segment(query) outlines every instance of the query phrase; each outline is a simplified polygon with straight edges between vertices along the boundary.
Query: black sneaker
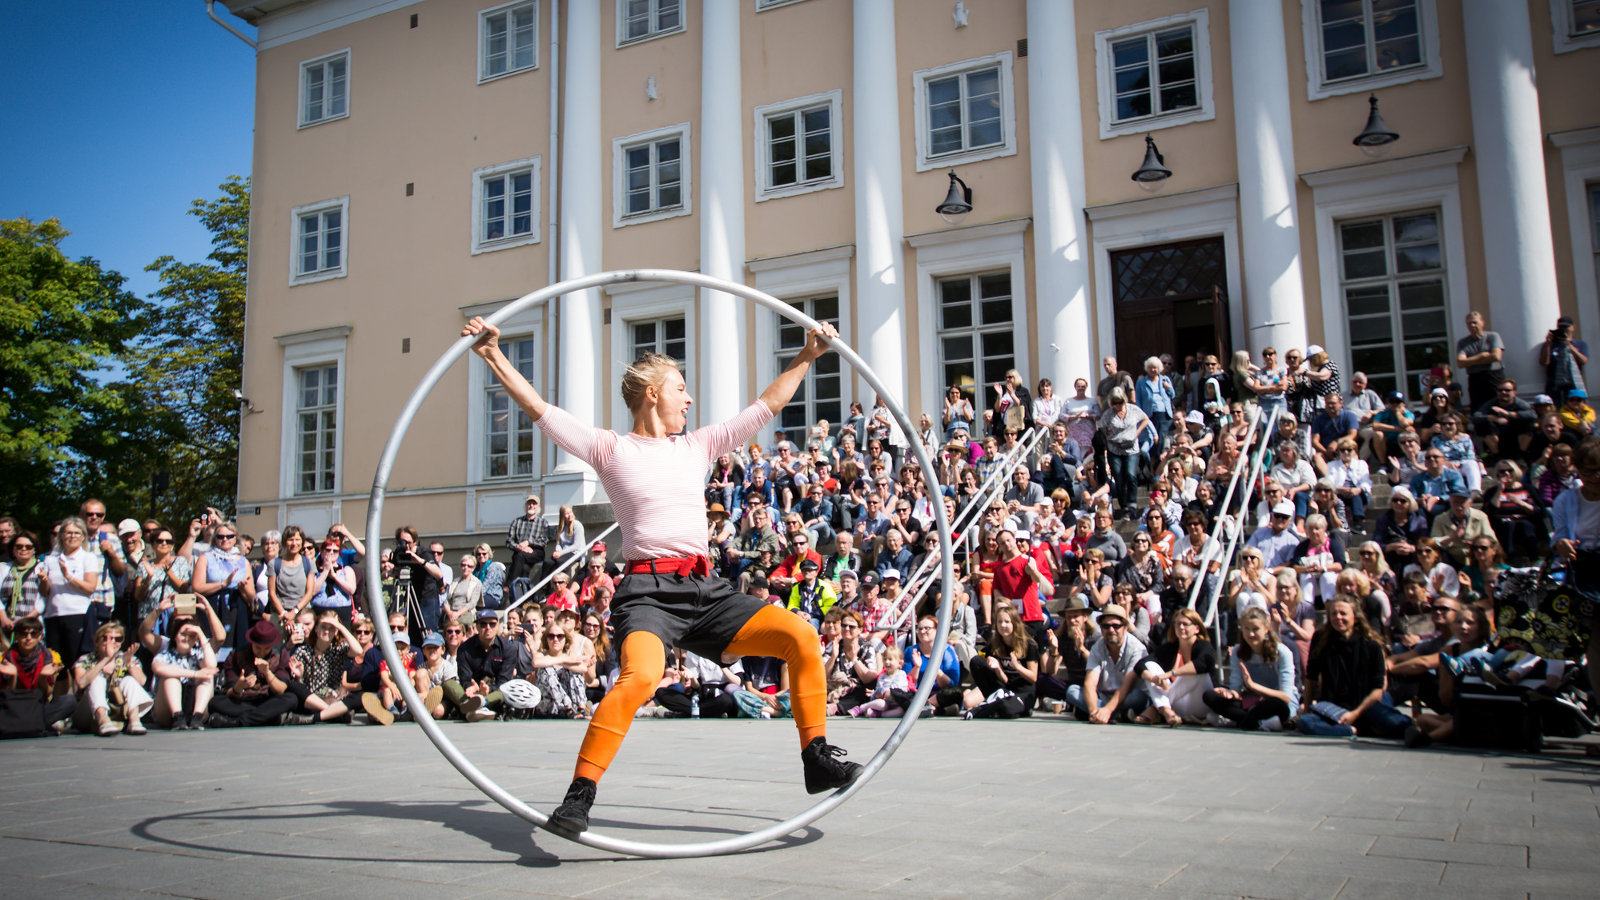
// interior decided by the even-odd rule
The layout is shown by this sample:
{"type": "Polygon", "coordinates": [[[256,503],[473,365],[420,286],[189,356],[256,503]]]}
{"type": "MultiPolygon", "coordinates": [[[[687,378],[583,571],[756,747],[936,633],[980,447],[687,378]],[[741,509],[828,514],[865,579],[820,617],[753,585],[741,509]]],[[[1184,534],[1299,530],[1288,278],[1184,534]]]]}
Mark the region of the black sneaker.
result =
{"type": "Polygon", "coordinates": [[[1426,748],[1432,744],[1431,736],[1416,725],[1410,725],[1405,732],[1403,742],[1407,748],[1416,749],[1426,748]]]}
{"type": "Polygon", "coordinates": [[[243,727],[242,721],[234,717],[227,715],[213,712],[209,714],[206,724],[213,728],[228,728],[243,727]]]}
{"type": "Polygon", "coordinates": [[[811,795],[848,786],[858,778],[863,768],[861,764],[841,760],[847,754],[843,748],[829,745],[823,737],[816,737],[802,752],[806,789],[811,795]]]}
{"type": "Polygon", "coordinates": [[[551,814],[546,825],[549,830],[565,835],[577,835],[587,830],[589,823],[589,813],[595,800],[597,789],[597,783],[589,778],[578,777],[573,780],[562,803],[551,814]]]}
{"type": "Polygon", "coordinates": [[[205,717],[203,713],[191,714],[188,718],[188,729],[194,731],[203,731],[207,729],[204,721],[205,717]]]}

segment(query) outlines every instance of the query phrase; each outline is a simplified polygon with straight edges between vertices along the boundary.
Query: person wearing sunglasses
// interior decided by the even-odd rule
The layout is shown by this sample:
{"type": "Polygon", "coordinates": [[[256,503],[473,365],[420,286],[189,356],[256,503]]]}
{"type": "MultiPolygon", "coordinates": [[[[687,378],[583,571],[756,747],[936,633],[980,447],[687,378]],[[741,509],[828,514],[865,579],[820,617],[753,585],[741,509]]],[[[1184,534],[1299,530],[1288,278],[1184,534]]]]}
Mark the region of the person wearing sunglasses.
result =
{"type": "Polygon", "coordinates": [[[1067,703],[1077,711],[1079,718],[1095,724],[1109,724],[1117,717],[1138,715],[1149,703],[1148,694],[1140,682],[1137,665],[1147,652],[1145,646],[1128,631],[1128,613],[1117,604],[1109,604],[1100,611],[1096,622],[1100,635],[1089,652],[1083,683],[1070,685],[1067,690],[1067,703]]]}
{"type": "MultiPolygon", "coordinates": [[[[44,626],[38,617],[29,615],[17,620],[13,630],[14,644],[0,656],[0,689],[36,693],[42,707],[42,721],[45,728],[50,729],[72,716],[77,704],[77,697],[69,690],[57,691],[57,678],[64,669],[60,656],[43,644],[44,626]]],[[[0,732],[3,737],[35,737],[37,733],[21,733],[7,734],[0,732]]]]}
{"type": "MultiPolygon", "coordinates": [[[[138,619],[142,620],[157,610],[165,599],[190,590],[193,573],[193,563],[175,553],[175,535],[170,529],[158,528],[149,542],[152,550],[138,564],[133,591],[138,619]]],[[[158,630],[165,631],[166,616],[156,622],[158,630]]]]}
{"type": "Polygon", "coordinates": [[[41,579],[45,571],[39,561],[39,544],[37,536],[28,531],[16,531],[7,542],[9,562],[0,568],[0,632],[9,640],[16,622],[24,617],[41,615],[44,609],[45,585],[41,579]]]}
{"type": "Polygon", "coordinates": [[[758,399],[732,420],[688,432],[688,414],[693,401],[676,360],[657,354],[644,355],[627,368],[621,380],[622,398],[634,421],[626,435],[590,426],[546,402],[498,347],[499,329],[475,317],[462,330],[511,396],[553,443],[594,469],[611,500],[621,533],[621,557],[628,561],[627,573],[615,596],[612,623],[620,644],[621,676],[598,708],[586,733],[567,795],[549,818],[548,827],[568,835],[586,831],[599,780],[615,757],[638,708],[653,695],[663,676],[667,648],[677,644],[715,660],[725,653],[779,657],[789,662],[794,710],[808,792],[819,793],[850,785],[863,767],[842,761],[844,751],[826,742],[825,682],[817,634],[797,617],[735,590],[726,580],[712,577],[705,544],[704,481],[714,459],[749,441],[790,402],[813,362],[825,354],[838,331],[826,323],[813,330],[791,363],[758,399]]]}
{"type": "Polygon", "coordinates": [[[237,649],[250,625],[250,613],[256,606],[255,579],[249,562],[237,549],[238,528],[230,520],[218,524],[212,538],[212,547],[196,562],[193,580],[193,592],[206,597],[221,616],[228,631],[228,642],[237,649]]]}

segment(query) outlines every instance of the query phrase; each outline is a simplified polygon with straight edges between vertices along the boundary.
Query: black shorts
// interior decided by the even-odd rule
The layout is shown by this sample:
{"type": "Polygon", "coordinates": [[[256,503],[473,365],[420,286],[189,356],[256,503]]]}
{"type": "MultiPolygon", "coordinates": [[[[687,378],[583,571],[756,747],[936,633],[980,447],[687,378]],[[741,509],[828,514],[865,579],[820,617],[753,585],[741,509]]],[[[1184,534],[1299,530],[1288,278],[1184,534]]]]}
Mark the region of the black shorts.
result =
{"type": "Polygon", "coordinates": [[[618,646],[633,632],[642,631],[656,635],[666,648],[681,647],[708,659],[718,659],[748,620],[768,603],[738,591],[724,578],[689,575],[637,573],[625,575],[613,599],[611,621],[618,646]]]}
{"type": "Polygon", "coordinates": [[[1049,633],[1048,622],[1044,620],[1023,623],[1027,633],[1041,652],[1045,651],[1049,648],[1048,637],[1049,633]]]}

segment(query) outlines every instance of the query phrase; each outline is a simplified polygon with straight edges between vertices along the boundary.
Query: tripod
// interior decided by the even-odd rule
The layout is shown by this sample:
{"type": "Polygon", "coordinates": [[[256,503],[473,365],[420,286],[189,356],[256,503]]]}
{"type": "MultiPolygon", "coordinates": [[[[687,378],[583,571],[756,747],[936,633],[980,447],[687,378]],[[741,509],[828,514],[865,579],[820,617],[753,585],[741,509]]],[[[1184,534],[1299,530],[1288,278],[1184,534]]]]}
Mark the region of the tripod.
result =
{"type": "Polygon", "coordinates": [[[419,646],[428,629],[422,614],[423,610],[413,582],[410,565],[402,565],[397,568],[397,574],[392,605],[389,612],[405,612],[407,628],[414,646],[419,646]]]}

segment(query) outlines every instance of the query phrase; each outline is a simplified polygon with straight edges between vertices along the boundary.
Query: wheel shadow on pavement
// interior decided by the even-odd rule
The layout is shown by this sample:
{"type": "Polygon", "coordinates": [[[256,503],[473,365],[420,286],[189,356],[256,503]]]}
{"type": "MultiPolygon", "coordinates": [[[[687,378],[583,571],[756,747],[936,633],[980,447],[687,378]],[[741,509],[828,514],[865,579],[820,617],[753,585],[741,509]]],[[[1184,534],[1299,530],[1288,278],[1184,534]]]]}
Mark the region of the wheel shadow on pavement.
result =
{"type": "MultiPolygon", "coordinates": [[[[520,867],[545,868],[567,863],[636,859],[589,848],[540,829],[485,799],[459,802],[338,801],[228,807],[148,817],[132,825],[129,832],[142,839],[184,850],[306,862],[347,863],[351,862],[444,865],[504,865],[509,854],[520,867]],[[364,852],[358,857],[335,850],[365,836],[357,823],[364,819],[386,824],[401,821],[437,824],[482,842],[486,851],[480,856],[433,857],[423,854],[380,856],[364,852]],[[317,833],[328,841],[331,852],[323,854],[268,849],[252,838],[250,848],[224,846],[224,839],[239,832],[269,833],[287,837],[317,833]],[[172,826],[205,826],[217,834],[205,842],[164,834],[172,826]],[[558,856],[538,846],[542,842],[579,849],[592,856],[558,856]]],[[[686,825],[654,826],[596,817],[594,827],[614,833],[624,831],[702,835],[713,839],[744,834],[740,828],[716,825],[686,825]]],[[[823,836],[820,830],[811,826],[740,854],[760,853],[812,843],[823,836]]],[[[712,811],[708,814],[756,820],[761,826],[779,819],[742,813],[712,811]]]]}

